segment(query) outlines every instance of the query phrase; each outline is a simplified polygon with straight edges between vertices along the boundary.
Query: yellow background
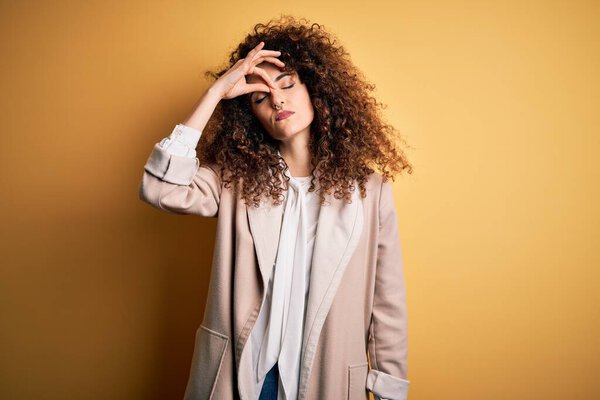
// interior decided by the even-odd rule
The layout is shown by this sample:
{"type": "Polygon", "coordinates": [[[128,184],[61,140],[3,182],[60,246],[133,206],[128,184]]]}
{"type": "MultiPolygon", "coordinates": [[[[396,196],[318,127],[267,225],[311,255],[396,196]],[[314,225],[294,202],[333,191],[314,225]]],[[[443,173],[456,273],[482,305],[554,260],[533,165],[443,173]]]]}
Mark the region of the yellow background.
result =
{"type": "Polygon", "coordinates": [[[0,6],[2,101],[1,183],[0,390],[1,399],[179,399],[186,383],[195,329],[201,320],[216,221],[162,213],[137,199],[143,166],[154,143],[170,133],[206,88],[204,69],[217,67],[254,24],[285,13],[307,17],[334,32],[376,87],[379,100],[387,104],[386,116],[405,136],[412,148],[407,153],[415,168],[413,175],[398,176],[394,184],[407,282],[409,322],[409,396],[410,400],[600,399],[599,291],[600,171],[596,160],[599,150],[600,1],[321,1],[296,2],[110,1],[3,1],[0,6]]]}

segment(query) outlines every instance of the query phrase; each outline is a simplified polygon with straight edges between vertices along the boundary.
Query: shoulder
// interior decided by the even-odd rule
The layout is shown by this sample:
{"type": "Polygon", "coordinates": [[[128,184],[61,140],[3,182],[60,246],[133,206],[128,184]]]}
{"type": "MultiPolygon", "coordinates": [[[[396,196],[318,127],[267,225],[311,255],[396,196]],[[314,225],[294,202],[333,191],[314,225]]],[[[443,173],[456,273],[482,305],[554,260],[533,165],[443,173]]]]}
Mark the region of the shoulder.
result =
{"type": "Polygon", "coordinates": [[[221,179],[221,173],[222,167],[216,163],[205,163],[200,165],[200,168],[202,168],[206,170],[213,175],[220,183],[221,179]]]}
{"type": "Polygon", "coordinates": [[[383,175],[375,170],[369,177],[367,184],[367,197],[372,196],[372,201],[376,202],[378,207],[382,213],[387,213],[394,209],[395,202],[394,198],[393,181],[389,179],[385,180],[383,175]]]}
{"type": "Polygon", "coordinates": [[[369,175],[365,185],[366,193],[366,198],[363,199],[364,202],[374,209],[385,210],[389,209],[390,205],[394,203],[392,184],[390,180],[384,182],[384,177],[381,173],[374,171],[369,175]]]}
{"type": "Polygon", "coordinates": [[[391,189],[391,181],[384,181],[384,176],[380,173],[374,170],[368,177],[366,184],[367,196],[372,195],[379,200],[379,198],[385,188],[386,187],[391,189]]]}

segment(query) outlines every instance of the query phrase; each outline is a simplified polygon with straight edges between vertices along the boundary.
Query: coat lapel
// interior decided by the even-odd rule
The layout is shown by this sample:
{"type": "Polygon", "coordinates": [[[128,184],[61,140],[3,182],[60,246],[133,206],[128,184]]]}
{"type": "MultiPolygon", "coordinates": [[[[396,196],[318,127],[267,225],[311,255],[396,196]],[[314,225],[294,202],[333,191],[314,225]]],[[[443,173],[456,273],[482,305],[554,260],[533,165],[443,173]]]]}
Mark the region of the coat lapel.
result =
{"type": "Polygon", "coordinates": [[[363,228],[363,203],[357,186],[353,193],[351,203],[328,196],[329,204],[321,207],[319,216],[314,248],[304,331],[303,336],[302,356],[298,397],[300,400],[305,398],[316,347],[323,325],[341,281],[346,268],[359,242],[363,228]]]}
{"type": "Polygon", "coordinates": [[[267,287],[268,281],[275,263],[283,214],[284,202],[276,206],[268,204],[263,200],[259,208],[255,208],[251,206],[247,208],[248,219],[251,233],[254,244],[263,285],[263,298],[264,296],[264,289],[267,287]]]}
{"type": "MultiPolygon", "coordinates": [[[[304,398],[317,342],[324,322],[349,261],[356,248],[363,229],[363,205],[357,185],[350,203],[327,195],[325,205],[321,206],[313,252],[312,265],[304,331],[303,335],[302,364],[300,378],[299,399],[304,398]]],[[[249,224],[255,247],[264,290],[267,286],[276,258],[285,201],[276,206],[270,204],[270,199],[262,202],[259,208],[247,207],[249,224]]]]}

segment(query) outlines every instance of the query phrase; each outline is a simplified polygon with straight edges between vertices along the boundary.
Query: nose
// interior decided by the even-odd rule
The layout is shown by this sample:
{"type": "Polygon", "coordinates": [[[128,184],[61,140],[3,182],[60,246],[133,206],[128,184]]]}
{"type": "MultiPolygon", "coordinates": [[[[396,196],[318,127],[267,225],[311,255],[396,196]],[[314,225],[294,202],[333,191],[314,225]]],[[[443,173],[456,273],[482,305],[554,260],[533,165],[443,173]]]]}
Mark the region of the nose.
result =
{"type": "Polygon", "coordinates": [[[282,91],[279,89],[275,89],[271,88],[270,92],[270,96],[271,108],[275,108],[276,105],[280,105],[283,103],[285,103],[285,99],[283,98],[282,91]]]}

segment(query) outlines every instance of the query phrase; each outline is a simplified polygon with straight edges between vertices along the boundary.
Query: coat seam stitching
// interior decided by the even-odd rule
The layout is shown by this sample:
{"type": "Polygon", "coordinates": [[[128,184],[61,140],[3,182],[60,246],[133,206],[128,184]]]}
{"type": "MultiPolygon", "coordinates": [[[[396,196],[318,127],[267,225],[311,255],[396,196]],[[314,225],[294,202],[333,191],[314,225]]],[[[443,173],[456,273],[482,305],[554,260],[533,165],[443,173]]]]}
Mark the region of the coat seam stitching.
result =
{"type": "MultiPolygon", "coordinates": [[[[373,364],[375,369],[378,370],[379,368],[377,360],[378,359],[377,354],[377,342],[375,332],[375,327],[376,319],[373,315],[374,304],[375,298],[374,294],[371,310],[372,310],[371,322],[372,326],[371,328],[371,332],[373,343],[373,356],[374,360],[373,364]]],[[[381,181],[379,198],[378,201],[379,205],[378,216],[379,225],[378,230],[378,241],[381,235],[380,231],[381,227],[381,200],[384,182],[383,179],[381,181]]],[[[376,275],[375,280],[375,286],[377,279],[377,274],[378,272],[376,267],[375,272],[376,275]]]]}
{"type": "Polygon", "coordinates": [[[225,338],[225,342],[219,364],[219,369],[218,367],[216,378],[213,384],[213,385],[209,398],[212,398],[216,389],[218,379],[219,379],[223,363],[227,349],[228,344],[229,342],[229,338],[225,338]]]}

